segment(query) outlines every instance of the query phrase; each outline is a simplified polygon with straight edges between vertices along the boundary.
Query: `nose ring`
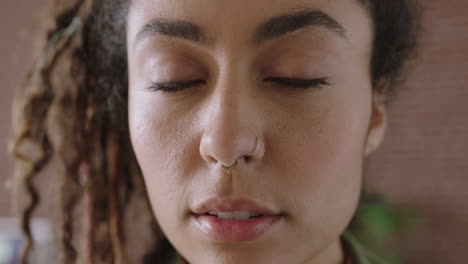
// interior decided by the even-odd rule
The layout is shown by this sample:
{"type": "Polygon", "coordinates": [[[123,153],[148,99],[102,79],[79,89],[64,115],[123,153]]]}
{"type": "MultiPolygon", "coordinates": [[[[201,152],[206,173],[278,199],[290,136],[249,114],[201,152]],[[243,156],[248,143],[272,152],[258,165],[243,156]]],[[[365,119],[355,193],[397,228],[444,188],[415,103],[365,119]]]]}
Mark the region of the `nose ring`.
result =
{"type": "MultiPolygon", "coordinates": [[[[234,164],[230,166],[227,166],[223,164],[221,166],[222,169],[226,171],[226,173],[230,175],[237,166],[238,165],[238,161],[236,160],[234,164]]],[[[256,142],[255,144],[256,146],[254,151],[248,154],[244,155],[244,157],[249,157],[255,154],[259,148],[258,136],[257,138],[256,136],[256,142]]]]}
{"type": "Polygon", "coordinates": [[[221,166],[221,168],[225,170],[227,174],[229,174],[230,175],[235,168],[235,166],[236,168],[238,164],[237,159],[236,161],[233,165],[229,166],[225,166],[223,163],[221,166]]]}

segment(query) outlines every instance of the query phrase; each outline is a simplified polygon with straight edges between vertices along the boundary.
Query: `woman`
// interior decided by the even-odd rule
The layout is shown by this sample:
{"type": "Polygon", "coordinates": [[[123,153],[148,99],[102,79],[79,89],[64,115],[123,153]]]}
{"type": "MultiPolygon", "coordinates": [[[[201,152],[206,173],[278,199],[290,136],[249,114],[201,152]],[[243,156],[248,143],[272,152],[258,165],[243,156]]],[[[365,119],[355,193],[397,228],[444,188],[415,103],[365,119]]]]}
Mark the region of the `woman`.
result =
{"type": "Polygon", "coordinates": [[[12,150],[18,161],[19,178],[32,199],[23,212],[22,225],[27,241],[23,264],[32,244],[29,220],[40,199],[53,200],[38,189],[32,181],[55,158],[62,169],[53,180],[50,173],[35,180],[60,183],[58,200],[62,215],[58,221],[63,263],[184,263],[377,263],[345,231],[353,216],[359,201],[365,160],[382,142],[387,121],[386,108],[388,100],[395,91],[400,76],[415,47],[416,22],[413,3],[405,0],[322,0],[252,1],[95,0],[91,1],[57,1],[54,12],[56,27],[50,32],[44,54],[33,68],[15,101],[17,125],[12,150]],[[30,154],[29,143],[40,148],[39,156],[30,154]]]}

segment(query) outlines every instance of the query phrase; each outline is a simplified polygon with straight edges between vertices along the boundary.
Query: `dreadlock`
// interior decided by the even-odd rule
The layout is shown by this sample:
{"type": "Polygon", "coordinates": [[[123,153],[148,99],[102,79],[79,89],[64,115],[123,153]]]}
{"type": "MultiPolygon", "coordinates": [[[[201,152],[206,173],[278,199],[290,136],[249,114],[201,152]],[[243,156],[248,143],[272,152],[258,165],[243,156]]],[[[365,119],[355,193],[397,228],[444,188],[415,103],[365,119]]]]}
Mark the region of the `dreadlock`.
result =
{"type": "MultiPolygon", "coordinates": [[[[36,185],[35,181],[56,182],[61,185],[56,198],[60,210],[58,219],[60,250],[60,263],[119,263],[164,263],[176,252],[160,230],[152,213],[141,173],[131,146],[127,122],[127,94],[126,19],[130,0],[55,0],[52,14],[54,24],[47,34],[47,44],[40,57],[27,74],[24,83],[18,88],[14,103],[14,136],[10,145],[10,151],[16,160],[16,181],[29,198],[22,209],[21,226],[25,240],[21,263],[26,264],[33,246],[30,222],[43,194],[36,185]],[[55,173],[44,173],[45,168],[55,160],[59,166],[55,173]]],[[[373,85],[377,88],[384,82],[391,93],[406,61],[411,55],[416,46],[417,19],[409,0],[358,0],[367,7],[374,23],[374,46],[371,68],[373,85]]]]}
{"type": "Polygon", "coordinates": [[[63,168],[57,174],[60,186],[58,198],[60,211],[59,217],[61,254],[59,263],[134,263],[138,252],[149,255],[158,255],[139,245],[127,245],[124,218],[133,210],[143,222],[143,226],[131,227],[154,231],[146,243],[154,247],[161,236],[159,229],[152,215],[139,169],[130,145],[126,122],[126,68],[125,45],[123,38],[125,23],[126,1],[116,0],[112,1],[56,0],[52,14],[56,23],[47,36],[47,45],[41,57],[33,66],[17,93],[14,104],[15,136],[9,149],[16,159],[17,179],[29,196],[21,217],[21,226],[25,239],[25,245],[20,263],[27,263],[33,244],[30,224],[33,213],[40,202],[39,191],[34,182],[40,174],[41,180],[53,182],[51,174],[41,175],[47,164],[56,158],[63,168]],[[72,32],[79,22],[78,33],[72,32]],[[135,248],[131,253],[127,248],[135,248]],[[39,153],[32,156],[33,150],[39,153]],[[131,208],[130,204],[140,209],[131,208]]]}

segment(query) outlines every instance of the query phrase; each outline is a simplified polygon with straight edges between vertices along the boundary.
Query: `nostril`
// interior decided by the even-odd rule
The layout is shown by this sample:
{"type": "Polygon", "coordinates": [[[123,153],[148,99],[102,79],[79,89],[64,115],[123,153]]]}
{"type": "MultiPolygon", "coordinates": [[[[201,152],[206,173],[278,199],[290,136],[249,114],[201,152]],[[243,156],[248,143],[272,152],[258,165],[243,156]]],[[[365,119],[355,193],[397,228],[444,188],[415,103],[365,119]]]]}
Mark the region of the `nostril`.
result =
{"type": "Polygon", "coordinates": [[[218,162],[214,157],[210,156],[208,156],[207,159],[210,163],[217,163],[218,162]]]}

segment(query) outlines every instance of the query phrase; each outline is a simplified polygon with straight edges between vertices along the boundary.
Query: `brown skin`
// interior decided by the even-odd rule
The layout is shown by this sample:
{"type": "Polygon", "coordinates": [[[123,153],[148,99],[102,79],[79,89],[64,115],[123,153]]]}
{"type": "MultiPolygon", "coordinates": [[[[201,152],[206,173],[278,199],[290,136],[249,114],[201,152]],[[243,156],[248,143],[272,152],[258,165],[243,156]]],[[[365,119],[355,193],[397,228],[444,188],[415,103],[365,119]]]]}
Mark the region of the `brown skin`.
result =
{"type": "Polygon", "coordinates": [[[137,0],[131,5],[128,20],[129,100],[129,123],[132,143],[143,174],[154,213],[162,229],[179,252],[191,263],[296,263],[337,264],[343,261],[343,252],[339,238],[355,212],[361,188],[364,160],[382,141],[386,124],[385,106],[381,104],[380,95],[372,91],[369,71],[372,35],[370,18],[362,6],[354,0],[259,0],[253,1],[235,0],[137,0]],[[286,215],[271,231],[252,242],[224,243],[211,240],[196,227],[189,215],[195,203],[214,196],[226,199],[247,198],[286,215]],[[347,41],[324,29],[306,28],[255,47],[249,41],[255,29],[265,20],[296,8],[317,9],[329,14],[347,29],[347,41]],[[211,45],[205,46],[175,38],[159,36],[136,42],[136,36],[145,23],[154,18],[164,18],[184,20],[199,25],[209,37],[211,45]],[[328,78],[329,84],[320,88],[298,89],[263,81],[269,77],[328,78]],[[168,93],[146,89],[154,82],[177,82],[204,79],[205,84],[174,93],[168,93]],[[233,175],[228,175],[220,168],[221,164],[233,164],[237,158],[239,163],[233,175]],[[248,160],[242,157],[254,150],[257,137],[260,149],[248,160]]]}

